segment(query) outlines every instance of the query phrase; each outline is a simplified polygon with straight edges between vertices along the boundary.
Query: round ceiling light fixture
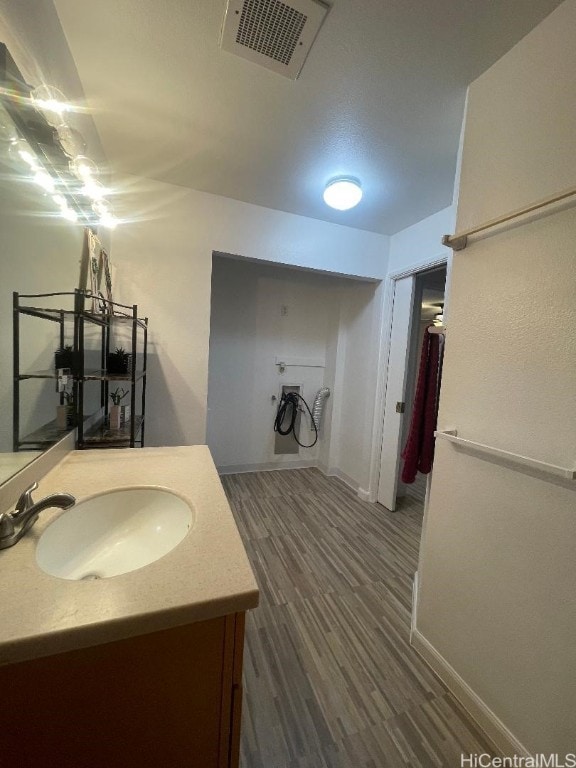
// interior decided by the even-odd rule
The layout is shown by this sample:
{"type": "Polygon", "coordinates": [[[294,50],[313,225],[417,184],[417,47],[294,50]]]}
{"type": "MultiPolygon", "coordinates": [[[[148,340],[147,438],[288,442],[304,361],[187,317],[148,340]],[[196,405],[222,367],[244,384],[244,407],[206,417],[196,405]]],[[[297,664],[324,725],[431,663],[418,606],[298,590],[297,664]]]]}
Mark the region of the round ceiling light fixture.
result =
{"type": "Polygon", "coordinates": [[[361,201],[363,193],[360,183],[357,179],[346,177],[339,177],[329,182],[324,191],[323,197],[326,204],[331,207],[338,210],[348,210],[354,207],[361,201]]]}

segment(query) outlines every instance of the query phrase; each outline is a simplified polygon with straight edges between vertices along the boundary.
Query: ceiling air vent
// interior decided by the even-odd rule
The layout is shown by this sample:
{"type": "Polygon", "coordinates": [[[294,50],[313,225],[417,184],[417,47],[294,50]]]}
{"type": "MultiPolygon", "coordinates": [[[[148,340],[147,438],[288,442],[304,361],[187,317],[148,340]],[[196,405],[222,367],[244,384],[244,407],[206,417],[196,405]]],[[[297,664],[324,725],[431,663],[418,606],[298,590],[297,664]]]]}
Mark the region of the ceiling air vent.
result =
{"type": "Polygon", "coordinates": [[[223,27],[221,47],[225,50],[256,63],[292,79],[297,78],[328,10],[328,6],[316,0],[291,0],[287,3],[276,0],[229,0],[223,27]]]}

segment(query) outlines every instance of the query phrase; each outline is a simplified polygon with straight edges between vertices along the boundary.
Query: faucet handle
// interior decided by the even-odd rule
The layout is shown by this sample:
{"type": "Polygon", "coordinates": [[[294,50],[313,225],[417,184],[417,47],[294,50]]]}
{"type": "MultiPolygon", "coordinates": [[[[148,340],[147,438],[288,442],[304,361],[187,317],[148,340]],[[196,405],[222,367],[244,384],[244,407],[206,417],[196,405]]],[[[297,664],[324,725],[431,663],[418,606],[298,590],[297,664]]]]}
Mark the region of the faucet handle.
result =
{"type": "Polygon", "coordinates": [[[2,513],[0,516],[0,539],[6,538],[12,536],[15,530],[13,520],[9,513],[2,513]]]}
{"type": "Polygon", "coordinates": [[[27,511],[33,504],[32,493],[38,488],[38,484],[39,483],[35,482],[22,493],[17,502],[14,515],[15,518],[27,511]]]}

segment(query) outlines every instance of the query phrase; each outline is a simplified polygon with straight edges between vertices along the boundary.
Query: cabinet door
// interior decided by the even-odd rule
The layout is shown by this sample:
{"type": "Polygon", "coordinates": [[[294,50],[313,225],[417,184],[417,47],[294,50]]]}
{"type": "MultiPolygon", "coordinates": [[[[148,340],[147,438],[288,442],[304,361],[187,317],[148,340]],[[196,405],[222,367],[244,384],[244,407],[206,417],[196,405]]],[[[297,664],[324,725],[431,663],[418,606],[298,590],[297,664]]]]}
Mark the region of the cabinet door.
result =
{"type": "Polygon", "coordinates": [[[160,632],[26,662],[0,667],[0,685],[4,710],[10,713],[9,722],[3,730],[0,763],[3,768],[93,768],[142,768],[146,766],[165,766],[169,768],[218,768],[229,763],[236,624],[234,617],[223,617],[160,632]],[[223,725],[222,714],[226,707],[229,715],[223,725]],[[221,749],[223,735],[226,743],[225,750],[221,749]],[[231,648],[229,638],[233,629],[231,648]]]}

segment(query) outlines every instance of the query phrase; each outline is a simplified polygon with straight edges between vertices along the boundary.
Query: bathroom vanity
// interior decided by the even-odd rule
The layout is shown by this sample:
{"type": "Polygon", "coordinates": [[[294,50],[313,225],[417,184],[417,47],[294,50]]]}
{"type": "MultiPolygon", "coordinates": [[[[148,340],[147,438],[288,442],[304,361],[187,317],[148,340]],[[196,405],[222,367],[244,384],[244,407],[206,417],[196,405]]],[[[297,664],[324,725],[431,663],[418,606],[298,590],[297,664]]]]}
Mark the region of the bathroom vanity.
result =
{"type": "Polygon", "coordinates": [[[219,768],[238,765],[242,688],[241,679],[245,612],[258,604],[258,589],[207,446],[193,447],[71,452],[40,481],[36,497],[66,492],[80,500],[107,490],[139,486],[161,486],[185,501],[193,512],[190,530],[170,552],[144,567],[107,578],[62,578],[47,574],[37,563],[38,542],[51,523],[68,512],[57,509],[44,511],[32,529],[13,547],[0,551],[2,618],[0,629],[0,690],[5,715],[0,763],[5,768],[84,768],[148,766],[219,768]]]}

